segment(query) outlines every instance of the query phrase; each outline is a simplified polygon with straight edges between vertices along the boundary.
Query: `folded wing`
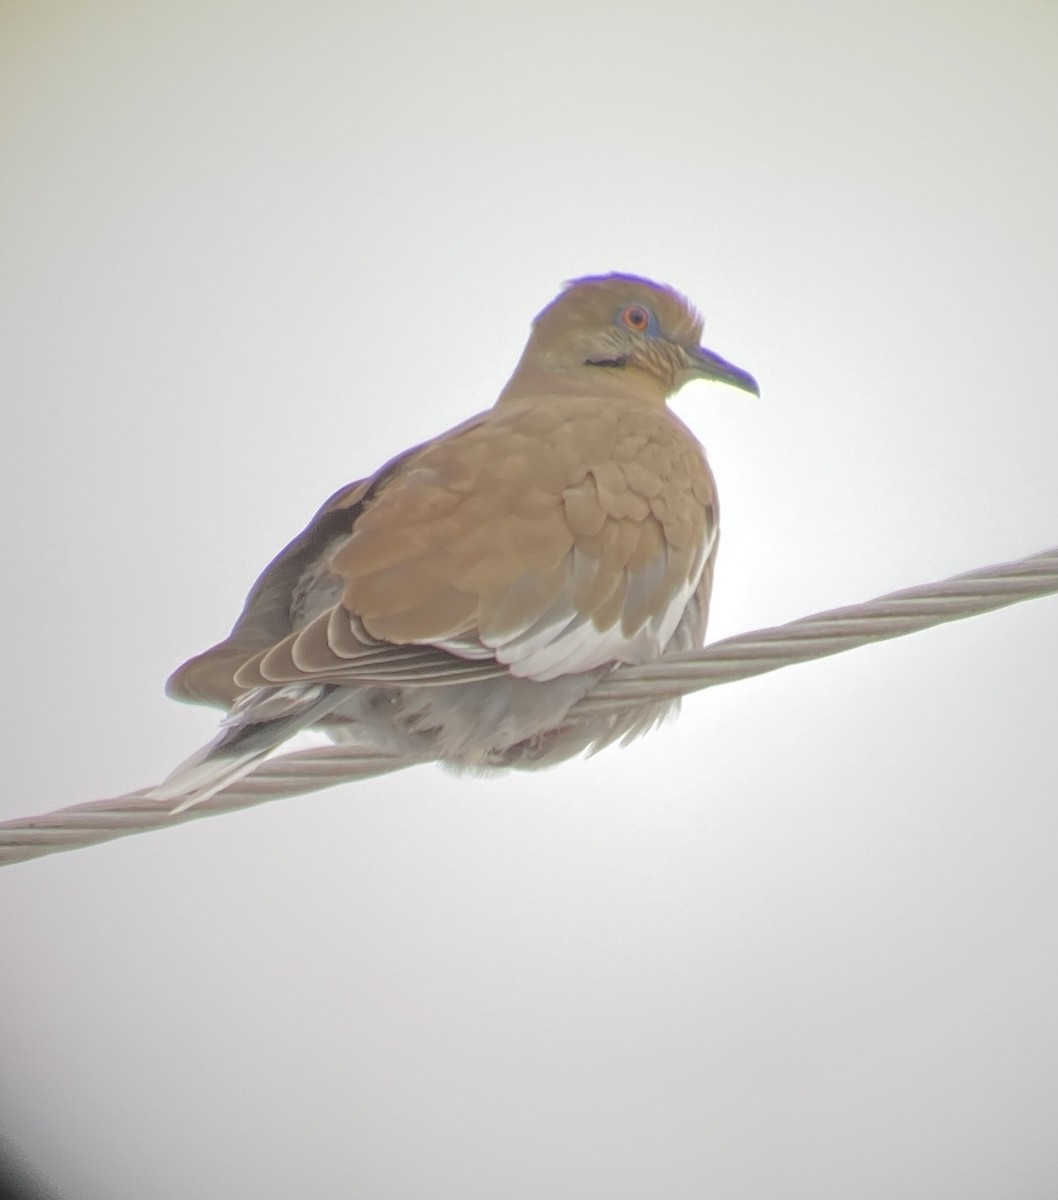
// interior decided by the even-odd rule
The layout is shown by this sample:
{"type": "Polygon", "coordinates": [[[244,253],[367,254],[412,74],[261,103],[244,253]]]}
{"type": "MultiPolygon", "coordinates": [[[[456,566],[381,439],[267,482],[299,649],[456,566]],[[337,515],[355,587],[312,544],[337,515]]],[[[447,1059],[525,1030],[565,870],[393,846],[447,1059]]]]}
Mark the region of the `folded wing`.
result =
{"type": "Polygon", "coordinates": [[[717,521],[715,485],[697,442],[669,411],[586,399],[571,410],[569,397],[502,406],[401,457],[373,478],[339,491],[262,575],[229,639],[180,668],[169,685],[172,695],[224,703],[253,688],[296,683],[438,686],[505,674],[543,682],[612,663],[648,661],[664,651],[701,584],[715,546],[717,521]]]}

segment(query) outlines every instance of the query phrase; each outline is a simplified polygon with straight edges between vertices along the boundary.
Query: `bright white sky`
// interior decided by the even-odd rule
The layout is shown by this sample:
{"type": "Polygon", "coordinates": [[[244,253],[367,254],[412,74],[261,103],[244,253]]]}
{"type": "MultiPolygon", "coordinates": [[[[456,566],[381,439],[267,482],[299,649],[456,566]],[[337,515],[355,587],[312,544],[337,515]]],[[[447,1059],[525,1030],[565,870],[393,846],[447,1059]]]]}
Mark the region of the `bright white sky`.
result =
{"type": "MultiPolygon", "coordinates": [[[[877,3],[543,0],[532,4],[56,2],[5,5],[0,28],[4,560],[7,781],[0,816],[26,815],[152,783],[212,733],[216,714],[167,702],[160,689],[170,669],[227,632],[256,573],[334,488],[491,403],[520,351],[532,316],[569,276],[618,268],[671,282],[707,312],[707,344],[758,375],[764,398],[696,384],[676,404],[706,445],[721,489],[724,532],[710,636],[721,637],[1058,544],[1058,402],[1054,365],[1058,285],[1058,7],[1043,0],[877,3]]],[[[331,1200],[776,1200],[983,1200],[1051,1195],[1058,1176],[1058,807],[1053,775],[1058,698],[1058,601],[1044,601],[693,697],[678,723],[629,749],[537,776],[466,782],[430,768],[11,868],[0,875],[0,1130],[42,1176],[76,1200],[331,1200]]]]}

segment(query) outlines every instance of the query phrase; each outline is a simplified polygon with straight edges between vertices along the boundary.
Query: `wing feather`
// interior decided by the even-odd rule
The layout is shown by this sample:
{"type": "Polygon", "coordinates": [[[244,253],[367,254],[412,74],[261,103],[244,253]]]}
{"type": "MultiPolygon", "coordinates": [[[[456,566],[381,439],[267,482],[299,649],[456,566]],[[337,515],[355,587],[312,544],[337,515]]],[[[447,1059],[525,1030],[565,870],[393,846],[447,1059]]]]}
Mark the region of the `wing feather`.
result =
{"type": "Polygon", "coordinates": [[[294,683],[430,685],[507,674],[542,681],[618,662],[642,661],[660,655],[700,596],[715,544],[715,486],[697,442],[666,409],[617,410],[603,401],[585,397],[571,420],[569,396],[503,405],[391,463],[376,476],[339,491],[261,577],[229,639],[181,667],[169,686],[184,698],[229,701],[248,689],[294,683]]]}

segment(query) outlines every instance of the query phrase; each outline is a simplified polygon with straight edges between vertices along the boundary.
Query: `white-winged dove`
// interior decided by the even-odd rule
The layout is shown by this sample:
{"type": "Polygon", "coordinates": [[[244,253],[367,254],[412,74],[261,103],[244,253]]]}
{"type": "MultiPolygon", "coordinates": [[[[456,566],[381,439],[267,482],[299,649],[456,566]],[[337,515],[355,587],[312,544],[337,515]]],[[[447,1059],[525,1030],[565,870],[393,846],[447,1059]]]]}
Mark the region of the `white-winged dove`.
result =
{"type": "Polygon", "coordinates": [[[174,698],[231,707],[217,739],[175,770],[151,795],[187,805],[207,798],[247,771],[300,728],[315,726],[338,738],[465,768],[537,767],[640,734],[673,707],[670,703],[643,703],[604,718],[568,722],[569,709],[615,667],[698,647],[704,636],[718,535],[716,486],[701,446],[665,401],[691,378],[717,379],[756,394],[754,378],[699,345],[703,320],[680,294],[643,278],[614,274],[575,280],[539,314],[516,370],[491,409],[393,459],[370,477],[338,491],[258,578],[229,637],[177,669],[167,686],[174,698]]]}

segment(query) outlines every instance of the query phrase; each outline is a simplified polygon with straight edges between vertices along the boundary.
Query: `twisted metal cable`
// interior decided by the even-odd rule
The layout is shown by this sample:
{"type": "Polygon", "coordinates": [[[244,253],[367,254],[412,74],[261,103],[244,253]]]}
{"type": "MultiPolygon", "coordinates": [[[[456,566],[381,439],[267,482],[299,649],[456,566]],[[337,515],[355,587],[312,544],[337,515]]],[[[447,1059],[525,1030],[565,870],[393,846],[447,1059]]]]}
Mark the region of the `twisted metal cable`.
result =
{"type": "Polygon", "coordinates": [[[731,682],[925,629],[943,623],[989,612],[1025,600],[1058,593],[1058,547],[1016,561],[978,569],[937,582],[905,589],[856,605],[830,610],[776,627],[738,635],[711,644],[701,651],[670,655],[647,665],[625,668],[613,673],[576,707],[579,713],[599,712],[618,703],[675,697],[721,683],[731,682]]]}
{"type": "MultiPolygon", "coordinates": [[[[617,669],[570,711],[573,718],[593,716],[647,700],[666,700],[722,683],[731,682],[990,611],[1025,600],[1058,593],[1058,547],[1014,562],[980,569],[939,582],[899,591],[862,604],[828,611],[776,627],[728,638],[699,651],[669,656],[649,664],[617,669]]],[[[174,815],[165,804],[145,798],[148,787],[119,797],[76,805],[33,817],[0,822],[0,866],[90,845],[134,833],[164,827],[391,772],[428,761],[354,747],[334,746],[274,756],[209,800],[174,815]]]]}

